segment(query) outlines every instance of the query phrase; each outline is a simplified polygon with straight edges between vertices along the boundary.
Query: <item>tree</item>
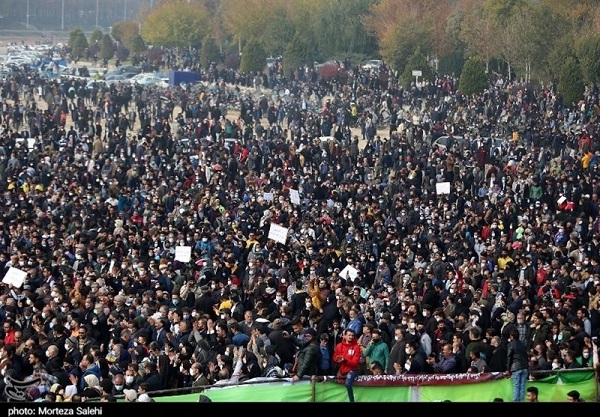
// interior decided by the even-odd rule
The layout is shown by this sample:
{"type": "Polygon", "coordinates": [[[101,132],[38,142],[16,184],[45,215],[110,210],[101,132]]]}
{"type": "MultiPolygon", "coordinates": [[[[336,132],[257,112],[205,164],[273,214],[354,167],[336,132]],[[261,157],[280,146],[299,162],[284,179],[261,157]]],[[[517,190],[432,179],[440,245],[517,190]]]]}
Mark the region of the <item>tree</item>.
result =
{"type": "Polygon", "coordinates": [[[132,38],[130,48],[130,52],[134,54],[139,53],[146,50],[147,49],[144,41],[140,34],[138,34],[132,38]]]}
{"type": "Polygon", "coordinates": [[[201,3],[193,2],[189,2],[185,0],[164,0],[152,10],[143,24],[141,34],[145,42],[155,45],[160,46],[180,47],[185,48],[200,47],[202,41],[207,34],[210,33],[210,20],[206,10],[201,3]]]}
{"type": "Polygon", "coordinates": [[[91,44],[92,44],[96,42],[100,42],[103,36],[103,33],[101,29],[99,28],[94,28],[94,29],[90,35],[89,42],[91,44]]]}
{"type": "Polygon", "coordinates": [[[242,56],[240,64],[240,71],[244,73],[253,72],[259,72],[263,70],[266,64],[266,60],[267,56],[262,46],[254,39],[250,39],[245,45],[243,49],[242,56]]]}
{"type": "Polygon", "coordinates": [[[568,58],[562,67],[558,88],[558,93],[562,96],[564,105],[568,107],[575,107],[579,101],[583,96],[585,88],[583,83],[581,69],[579,64],[575,58],[568,58]]]}
{"type": "Polygon", "coordinates": [[[545,75],[548,79],[554,82],[558,82],[560,79],[563,66],[566,61],[571,58],[575,59],[575,54],[573,46],[576,42],[572,33],[564,35],[557,40],[547,56],[546,59],[548,63],[545,75]]]}
{"type": "Polygon", "coordinates": [[[497,31],[496,27],[497,23],[489,14],[481,4],[479,7],[475,7],[467,11],[461,21],[459,37],[466,45],[468,55],[478,57],[484,61],[486,66],[486,71],[489,71],[489,61],[493,58],[495,53],[494,42],[494,36],[497,31]]]}
{"type": "Polygon", "coordinates": [[[417,48],[413,54],[408,60],[403,72],[401,80],[402,84],[405,89],[409,89],[414,78],[412,74],[412,70],[418,70],[422,71],[422,75],[419,77],[420,81],[433,80],[434,76],[433,72],[428,63],[420,48],[417,48]]]}
{"type": "Polygon", "coordinates": [[[111,31],[111,34],[114,39],[125,46],[126,48],[130,49],[133,44],[135,37],[139,35],[139,26],[136,22],[130,21],[121,21],[114,24],[111,31]]]}
{"type": "Polygon", "coordinates": [[[447,1],[429,0],[414,1],[410,0],[381,0],[372,4],[369,14],[363,18],[366,28],[375,35],[379,43],[381,56],[394,68],[401,72],[406,69],[407,59],[413,55],[418,48],[425,53],[434,55],[444,49],[443,34],[445,30],[446,19],[439,13],[445,13],[447,1]]]}
{"type": "Polygon", "coordinates": [[[376,39],[366,28],[362,18],[368,16],[373,0],[332,0],[328,1],[314,1],[313,16],[309,22],[312,30],[304,32],[306,36],[309,32],[314,36],[318,50],[325,59],[338,57],[342,54],[354,53],[359,54],[363,53],[372,56],[377,56],[376,39]]]}
{"type": "Polygon", "coordinates": [[[600,35],[591,33],[582,36],[577,42],[575,46],[575,50],[582,74],[584,82],[588,84],[593,84],[597,83],[600,77],[600,35]]]}
{"type": "Polygon", "coordinates": [[[75,28],[70,32],[69,39],[69,43],[68,43],[71,48],[71,56],[76,60],[80,58],[83,54],[85,50],[88,46],[88,42],[83,31],[79,28],[75,28]]]}
{"type": "Polygon", "coordinates": [[[223,23],[226,29],[230,31],[236,41],[243,42],[249,39],[253,39],[253,42],[260,44],[262,48],[270,53],[277,53],[276,49],[281,48],[282,52],[286,41],[290,40],[292,36],[282,39],[281,36],[282,30],[277,30],[276,26],[281,25],[287,27],[289,19],[287,14],[280,0],[245,0],[241,2],[236,0],[224,0],[223,23]]]}
{"type": "Polygon", "coordinates": [[[109,34],[105,34],[102,39],[101,41],[100,52],[100,57],[101,59],[105,59],[107,60],[112,59],[115,53],[115,47],[112,39],[110,35],[109,34]]]}
{"type": "Polygon", "coordinates": [[[130,51],[129,50],[123,43],[119,43],[117,47],[116,48],[115,54],[117,59],[122,62],[128,59],[130,51]]]}
{"type": "Polygon", "coordinates": [[[211,35],[207,35],[202,43],[202,47],[200,53],[200,62],[201,66],[205,68],[209,66],[213,62],[218,62],[220,59],[220,51],[218,46],[215,40],[211,35]]]}
{"type": "Polygon", "coordinates": [[[295,69],[307,65],[311,65],[314,61],[314,49],[307,36],[306,36],[299,32],[298,31],[284,52],[283,57],[284,74],[288,74],[295,69]]]}
{"type": "Polygon", "coordinates": [[[467,96],[480,93],[486,89],[488,85],[485,62],[481,59],[476,57],[471,57],[466,62],[463,68],[460,78],[458,92],[467,96]]]}

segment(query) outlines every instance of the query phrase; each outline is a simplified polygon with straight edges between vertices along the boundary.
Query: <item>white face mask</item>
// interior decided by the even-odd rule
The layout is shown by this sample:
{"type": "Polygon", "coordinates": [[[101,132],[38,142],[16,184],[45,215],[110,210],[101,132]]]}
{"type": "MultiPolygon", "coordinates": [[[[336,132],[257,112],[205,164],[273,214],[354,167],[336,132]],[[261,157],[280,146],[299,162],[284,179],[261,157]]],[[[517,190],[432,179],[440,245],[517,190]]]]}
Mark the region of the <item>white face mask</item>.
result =
{"type": "Polygon", "coordinates": [[[406,347],[408,348],[405,348],[405,353],[408,355],[410,355],[411,351],[410,348],[406,347]]]}
{"type": "Polygon", "coordinates": [[[134,379],[134,376],[126,376],[125,379],[126,383],[129,384],[133,383],[134,379]]]}

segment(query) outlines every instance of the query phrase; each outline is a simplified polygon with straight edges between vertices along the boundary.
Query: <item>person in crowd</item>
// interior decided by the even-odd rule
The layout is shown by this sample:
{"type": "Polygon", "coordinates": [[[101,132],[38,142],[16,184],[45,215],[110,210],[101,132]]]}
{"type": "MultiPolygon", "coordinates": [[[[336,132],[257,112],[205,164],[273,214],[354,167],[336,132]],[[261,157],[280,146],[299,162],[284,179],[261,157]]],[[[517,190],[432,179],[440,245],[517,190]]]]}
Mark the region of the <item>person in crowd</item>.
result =
{"type": "Polygon", "coordinates": [[[525,345],[521,340],[517,329],[513,329],[509,336],[509,341],[507,349],[507,366],[506,375],[511,376],[513,387],[513,402],[520,402],[524,401],[526,388],[526,382],[529,376],[528,367],[529,365],[527,351],[525,345]]]}
{"type": "Polygon", "coordinates": [[[349,402],[354,402],[355,400],[353,389],[353,384],[355,380],[359,375],[361,350],[356,338],[354,330],[348,328],[344,330],[342,341],[336,345],[334,352],[333,360],[338,369],[337,374],[337,378],[344,381],[344,384],[347,390],[349,402]]]}
{"type": "Polygon", "coordinates": [[[538,398],[538,394],[539,392],[538,388],[534,386],[531,386],[526,388],[526,402],[539,402],[538,398]]]}

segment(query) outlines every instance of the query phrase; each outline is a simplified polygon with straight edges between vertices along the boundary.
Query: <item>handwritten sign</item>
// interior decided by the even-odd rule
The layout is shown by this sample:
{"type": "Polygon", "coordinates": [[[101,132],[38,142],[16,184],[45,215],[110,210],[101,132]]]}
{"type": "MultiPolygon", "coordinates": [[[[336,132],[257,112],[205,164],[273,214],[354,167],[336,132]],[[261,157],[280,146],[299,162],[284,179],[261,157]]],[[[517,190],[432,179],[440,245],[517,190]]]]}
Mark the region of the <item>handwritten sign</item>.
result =
{"type": "Polygon", "coordinates": [[[448,194],[450,194],[450,182],[442,182],[440,183],[436,183],[436,191],[437,195],[448,194]]]}
{"type": "Polygon", "coordinates": [[[1,281],[6,284],[10,284],[18,288],[22,286],[26,278],[27,273],[11,266],[1,281]]]}
{"type": "Polygon", "coordinates": [[[339,273],[339,277],[344,278],[344,279],[349,278],[353,280],[358,276],[358,270],[352,266],[348,265],[339,273]]]}
{"type": "Polygon", "coordinates": [[[271,223],[268,235],[268,238],[280,243],[285,244],[286,244],[287,239],[288,235],[288,228],[278,225],[274,223],[271,223]]]}
{"type": "Polygon", "coordinates": [[[192,247],[190,246],[176,246],[175,251],[175,260],[186,263],[184,262],[189,262],[191,261],[191,257],[192,247]]]}
{"type": "Polygon", "coordinates": [[[295,205],[300,205],[300,198],[299,191],[294,189],[291,189],[289,190],[290,194],[290,201],[295,205]]]}
{"type": "Polygon", "coordinates": [[[264,201],[273,201],[274,198],[273,193],[269,192],[265,192],[264,191],[263,196],[264,201]]]}

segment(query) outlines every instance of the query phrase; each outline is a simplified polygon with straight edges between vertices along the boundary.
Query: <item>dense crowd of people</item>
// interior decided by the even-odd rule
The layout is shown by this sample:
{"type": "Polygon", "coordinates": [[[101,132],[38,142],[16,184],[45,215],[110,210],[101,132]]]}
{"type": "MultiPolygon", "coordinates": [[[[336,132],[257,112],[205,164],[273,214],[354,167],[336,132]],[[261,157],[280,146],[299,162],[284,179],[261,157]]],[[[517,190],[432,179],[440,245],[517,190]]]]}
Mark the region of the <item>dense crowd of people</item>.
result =
{"type": "Polygon", "coordinates": [[[259,376],[301,378],[317,375],[343,379],[353,402],[352,383],[358,375],[503,372],[513,377],[516,402],[525,399],[525,383],[536,371],[596,367],[600,296],[599,147],[597,141],[599,91],[590,88],[579,104],[563,103],[553,84],[540,89],[493,76],[485,93],[468,98],[457,93],[457,79],[442,77],[404,90],[388,68],[373,72],[349,65],[332,81],[296,73],[266,76],[277,80],[277,89],[248,89],[224,82],[217,70],[204,71],[203,84],[163,89],[126,84],[90,84],[78,78],[42,79],[33,70],[17,69],[1,84],[0,181],[3,186],[0,219],[0,267],[4,274],[12,268],[27,272],[23,285],[1,284],[0,319],[3,325],[0,358],[1,385],[41,377],[40,385],[26,389],[26,400],[67,401],[112,400],[150,401],[154,391],[187,387],[199,393],[204,386],[242,382],[259,376]],[[269,238],[272,224],[288,229],[284,242],[269,238]],[[239,118],[227,117],[232,105],[239,106],[239,118]],[[447,147],[434,144],[439,136],[449,136],[447,147]],[[191,247],[190,261],[181,254],[191,247]]]}

